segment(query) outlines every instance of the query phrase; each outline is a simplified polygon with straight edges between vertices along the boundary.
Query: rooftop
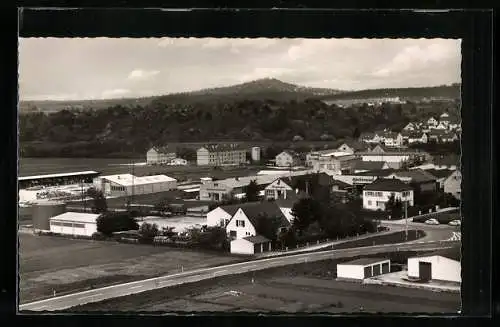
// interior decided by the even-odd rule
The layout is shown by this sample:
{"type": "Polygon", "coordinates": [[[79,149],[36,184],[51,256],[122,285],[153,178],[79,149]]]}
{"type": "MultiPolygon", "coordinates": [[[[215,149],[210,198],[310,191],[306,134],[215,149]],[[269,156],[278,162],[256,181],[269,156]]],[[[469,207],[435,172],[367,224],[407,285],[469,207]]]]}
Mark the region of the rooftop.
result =
{"type": "Polygon", "coordinates": [[[384,165],[387,163],[383,161],[359,161],[355,163],[354,168],[356,170],[382,170],[384,165]]]}
{"type": "Polygon", "coordinates": [[[210,152],[217,152],[233,150],[244,150],[244,147],[240,144],[207,144],[197,149],[199,150],[202,148],[204,148],[208,150],[210,152]]]}
{"type": "Polygon", "coordinates": [[[442,256],[453,260],[460,261],[461,259],[461,250],[460,246],[454,246],[454,247],[442,249],[429,253],[430,254],[425,254],[417,256],[418,257],[442,256]]]}
{"type": "Polygon", "coordinates": [[[270,240],[265,237],[260,235],[255,235],[257,236],[252,236],[244,237],[243,239],[250,242],[255,244],[259,244],[264,243],[271,242],[270,240]]]}
{"type": "Polygon", "coordinates": [[[250,221],[255,226],[260,216],[264,214],[270,217],[281,217],[281,226],[288,226],[290,223],[281,210],[277,202],[273,201],[263,201],[259,202],[250,202],[239,204],[219,207],[232,216],[240,209],[242,210],[250,221]]]}
{"type": "Polygon", "coordinates": [[[284,173],[268,175],[245,176],[243,177],[229,178],[221,180],[209,182],[206,183],[205,186],[210,187],[216,184],[221,184],[229,188],[237,188],[247,186],[251,181],[255,180],[258,185],[263,185],[270,184],[278,178],[278,175],[287,176],[298,176],[307,174],[313,172],[309,170],[303,170],[301,171],[291,171],[284,173]]]}
{"type": "Polygon", "coordinates": [[[406,191],[410,191],[414,189],[408,185],[400,180],[395,178],[391,179],[379,178],[372,183],[365,186],[364,189],[366,191],[393,191],[397,192],[406,191]]]}
{"type": "Polygon", "coordinates": [[[358,265],[367,266],[373,264],[385,262],[390,261],[391,260],[384,258],[362,258],[351,261],[342,263],[340,264],[342,265],[358,265]]]}
{"type": "Polygon", "coordinates": [[[101,215],[99,214],[84,213],[76,212],[67,212],[50,218],[50,220],[64,221],[68,222],[87,223],[96,223],[97,218],[101,215]]]}
{"type": "Polygon", "coordinates": [[[402,170],[396,171],[392,174],[387,177],[389,177],[393,175],[397,177],[410,178],[412,182],[421,183],[427,182],[436,181],[436,177],[433,175],[421,169],[416,169],[412,170],[402,170]]]}
{"type": "Polygon", "coordinates": [[[448,169],[428,169],[427,172],[439,179],[441,178],[445,178],[449,176],[453,173],[454,170],[448,169]]]}
{"type": "Polygon", "coordinates": [[[139,177],[129,174],[119,174],[115,175],[101,176],[102,179],[105,179],[113,183],[124,186],[138,185],[142,185],[155,183],[168,182],[176,181],[176,179],[169,177],[165,175],[161,175],[145,176],[139,177]]]}
{"type": "Polygon", "coordinates": [[[82,171],[78,172],[63,173],[49,174],[43,175],[23,176],[18,178],[19,181],[31,180],[38,179],[54,178],[63,177],[84,176],[96,175],[100,173],[99,172],[93,171],[82,171]]]}

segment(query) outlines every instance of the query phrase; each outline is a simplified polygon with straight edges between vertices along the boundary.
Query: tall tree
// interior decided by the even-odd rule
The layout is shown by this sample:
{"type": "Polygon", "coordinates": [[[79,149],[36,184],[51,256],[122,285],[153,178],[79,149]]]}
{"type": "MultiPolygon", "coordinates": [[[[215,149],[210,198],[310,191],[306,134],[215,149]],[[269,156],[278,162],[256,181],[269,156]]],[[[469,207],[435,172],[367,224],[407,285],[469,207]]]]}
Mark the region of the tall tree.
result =
{"type": "Polygon", "coordinates": [[[255,202],[259,200],[259,187],[257,184],[256,180],[253,180],[247,185],[245,194],[246,196],[246,200],[249,202],[255,202]]]}
{"type": "Polygon", "coordinates": [[[138,230],[138,224],[129,212],[107,212],[100,215],[97,219],[97,231],[105,235],[110,235],[115,232],[131,230],[138,230]]]}
{"type": "Polygon", "coordinates": [[[107,202],[103,192],[94,188],[90,188],[87,192],[87,195],[91,197],[92,199],[92,211],[95,213],[103,213],[107,212],[107,202]]]}
{"type": "Polygon", "coordinates": [[[146,243],[150,243],[153,241],[154,237],[158,236],[160,233],[159,229],[157,225],[157,224],[144,223],[140,226],[139,231],[139,233],[141,237],[141,240],[146,243]]]}
{"type": "Polygon", "coordinates": [[[293,226],[301,233],[312,223],[318,221],[321,216],[321,207],[319,203],[315,199],[311,198],[304,198],[296,202],[293,207],[291,213],[293,217],[293,226]]]}
{"type": "Polygon", "coordinates": [[[358,140],[361,134],[361,133],[358,127],[355,127],[354,131],[353,132],[353,136],[352,134],[353,139],[358,140]]]}
{"type": "Polygon", "coordinates": [[[385,207],[385,211],[389,214],[391,215],[391,219],[400,219],[402,215],[403,211],[403,205],[400,199],[396,199],[394,195],[391,195],[386,203],[385,207]]]}
{"type": "Polygon", "coordinates": [[[260,213],[257,219],[257,224],[255,228],[257,233],[258,234],[263,236],[274,242],[277,240],[278,234],[278,230],[281,226],[281,217],[269,216],[265,213],[260,213]]]}

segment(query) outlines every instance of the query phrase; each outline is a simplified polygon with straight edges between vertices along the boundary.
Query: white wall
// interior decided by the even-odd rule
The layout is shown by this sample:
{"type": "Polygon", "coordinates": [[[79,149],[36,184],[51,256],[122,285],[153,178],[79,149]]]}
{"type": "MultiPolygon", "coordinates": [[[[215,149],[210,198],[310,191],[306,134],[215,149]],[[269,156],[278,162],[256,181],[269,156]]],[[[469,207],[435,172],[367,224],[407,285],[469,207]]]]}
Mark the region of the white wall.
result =
{"type": "MultiPolygon", "coordinates": [[[[58,223],[62,223],[64,222],[55,220],[51,220],[50,223],[50,231],[54,233],[69,235],[90,236],[96,232],[97,232],[97,225],[94,223],[82,223],[80,224],[84,224],[84,228],[64,226],[54,225],[53,222],[58,223]]],[[[68,223],[69,222],[65,222],[63,223],[68,223]]]]}
{"type": "Polygon", "coordinates": [[[432,279],[437,280],[457,282],[461,282],[461,263],[457,261],[440,256],[429,256],[431,257],[411,258],[408,259],[408,277],[419,278],[419,262],[430,262],[432,271],[432,279]]]}
{"type": "Polygon", "coordinates": [[[220,207],[218,207],[213,210],[207,213],[207,225],[210,226],[220,226],[221,220],[225,220],[225,219],[229,220],[231,219],[231,215],[230,215],[220,207]]]}
{"type": "Polygon", "coordinates": [[[254,244],[246,240],[242,239],[237,239],[230,242],[230,252],[236,254],[247,254],[251,255],[254,254],[254,244]]]}
{"type": "Polygon", "coordinates": [[[292,208],[281,208],[280,206],[280,209],[283,214],[291,224],[294,218],[292,214],[292,208]]]}
{"type": "Polygon", "coordinates": [[[452,194],[454,197],[460,200],[461,198],[461,175],[459,171],[454,171],[444,182],[444,192],[452,194]]]}
{"type": "Polygon", "coordinates": [[[338,264],[337,267],[337,277],[339,278],[360,279],[364,279],[364,267],[361,265],[346,265],[338,264]]]}
{"type": "Polygon", "coordinates": [[[292,166],[294,165],[293,158],[292,156],[285,152],[282,152],[276,156],[276,166],[283,167],[292,165],[292,166]]]}
{"type": "Polygon", "coordinates": [[[197,165],[208,165],[209,163],[209,152],[208,150],[204,148],[201,148],[197,150],[197,165]]]}
{"type": "Polygon", "coordinates": [[[226,228],[226,231],[228,235],[229,235],[231,231],[236,231],[236,238],[238,239],[243,238],[249,236],[254,236],[256,235],[256,231],[254,227],[243,211],[242,209],[238,209],[238,210],[232,218],[226,228]],[[236,223],[237,220],[241,220],[245,221],[245,227],[238,226],[237,228],[236,223]]]}
{"type": "Polygon", "coordinates": [[[411,189],[409,196],[403,197],[401,192],[374,191],[363,191],[363,208],[370,210],[376,210],[378,209],[385,210],[385,205],[392,193],[395,195],[395,199],[399,199],[403,201],[409,201],[408,206],[414,206],[414,193],[411,189]],[[374,196],[376,195],[371,196],[367,195],[367,192],[381,192],[383,196],[374,196]],[[377,202],[384,202],[384,205],[377,206],[377,202]]]}

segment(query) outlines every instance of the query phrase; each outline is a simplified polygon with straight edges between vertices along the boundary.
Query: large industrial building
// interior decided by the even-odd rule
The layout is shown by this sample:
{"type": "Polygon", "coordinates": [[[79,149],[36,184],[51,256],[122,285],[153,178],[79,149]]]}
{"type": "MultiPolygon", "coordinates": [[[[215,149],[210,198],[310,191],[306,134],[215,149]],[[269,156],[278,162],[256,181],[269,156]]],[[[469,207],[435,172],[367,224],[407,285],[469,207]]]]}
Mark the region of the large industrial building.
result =
{"type": "Polygon", "coordinates": [[[160,146],[162,147],[155,146],[148,150],[146,154],[147,163],[148,165],[153,164],[165,164],[170,163],[172,159],[176,158],[176,151],[173,149],[167,146],[160,146]]]}
{"type": "Polygon", "coordinates": [[[97,219],[99,216],[99,214],[95,214],[74,212],[67,212],[50,218],[50,231],[54,233],[67,235],[82,236],[86,236],[91,237],[97,230],[97,219]]]}
{"type": "Polygon", "coordinates": [[[102,190],[106,196],[125,196],[146,194],[169,191],[177,189],[177,180],[165,175],[158,175],[138,177],[130,174],[117,174],[119,175],[98,176],[94,181],[94,185],[98,190],[102,190]]]}
{"type": "Polygon", "coordinates": [[[18,177],[19,189],[23,189],[35,186],[51,186],[64,185],[86,183],[92,183],[93,178],[97,177],[101,173],[94,171],[79,171],[81,172],[60,173],[40,175],[28,176],[24,176],[18,177]]]}
{"type": "Polygon", "coordinates": [[[237,165],[246,163],[246,149],[242,148],[242,146],[238,144],[213,144],[209,145],[205,145],[197,150],[197,166],[214,166],[237,165]]]}

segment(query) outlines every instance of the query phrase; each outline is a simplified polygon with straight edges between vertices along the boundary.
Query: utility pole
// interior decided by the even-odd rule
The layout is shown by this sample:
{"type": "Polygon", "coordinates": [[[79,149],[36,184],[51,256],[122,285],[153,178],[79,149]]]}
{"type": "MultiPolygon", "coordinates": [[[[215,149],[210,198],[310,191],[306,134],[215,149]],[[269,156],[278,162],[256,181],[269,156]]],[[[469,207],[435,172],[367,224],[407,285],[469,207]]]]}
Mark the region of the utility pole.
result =
{"type": "Polygon", "coordinates": [[[135,179],[134,181],[135,177],[135,172],[134,167],[135,169],[135,164],[133,160],[132,162],[132,185],[131,196],[131,200],[132,204],[133,204],[135,188],[134,185],[135,179]]]}
{"type": "Polygon", "coordinates": [[[405,240],[408,241],[408,222],[407,211],[407,207],[408,201],[403,202],[405,203],[405,240]]]}

